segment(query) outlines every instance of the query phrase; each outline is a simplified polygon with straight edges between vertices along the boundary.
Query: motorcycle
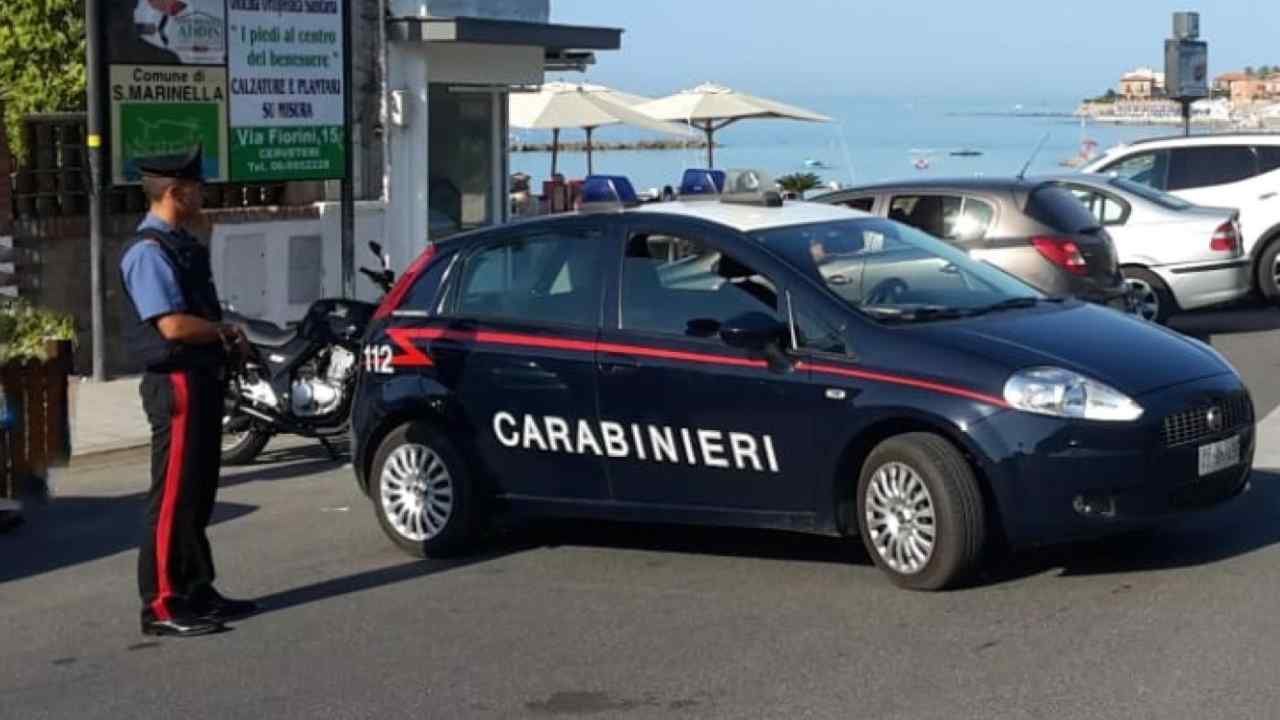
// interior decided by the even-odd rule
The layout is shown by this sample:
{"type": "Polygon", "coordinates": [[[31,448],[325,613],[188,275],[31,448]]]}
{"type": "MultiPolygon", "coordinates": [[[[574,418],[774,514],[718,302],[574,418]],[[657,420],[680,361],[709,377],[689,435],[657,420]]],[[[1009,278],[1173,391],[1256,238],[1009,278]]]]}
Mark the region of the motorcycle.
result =
{"type": "MultiPolygon", "coordinates": [[[[222,426],[221,458],[224,465],[244,465],[255,459],[274,435],[287,434],[317,439],[335,461],[340,457],[330,441],[348,434],[351,400],[354,390],[362,339],[378,305],[339,297],[314,301],[301,321],[289,328],[239,315],[232,307],[224,305],[224,321],[240,326],[251,345],[247,360],[233,372],[229,382],[222,426]]],[[[381,270],[358,269],[386,294],[396,281],[388,258],[377,243],[371,242],[368,247],[380,258],[381,270]]]]}

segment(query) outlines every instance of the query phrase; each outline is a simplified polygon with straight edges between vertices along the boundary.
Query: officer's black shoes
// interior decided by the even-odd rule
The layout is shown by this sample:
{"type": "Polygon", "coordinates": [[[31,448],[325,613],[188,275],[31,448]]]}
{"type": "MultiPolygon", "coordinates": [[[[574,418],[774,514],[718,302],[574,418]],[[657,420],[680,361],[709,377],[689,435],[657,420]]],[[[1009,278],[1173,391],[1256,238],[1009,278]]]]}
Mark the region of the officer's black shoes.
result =
{"type": "Polygon", "coordinates": [[[175,616],[165,620],[158,619],[151,612],[144,612],[141,621],[141,630],[144,635],[167,637],[194,637],[223,632],[226,628],[219,622],[200,617],[184,616],[175,616]]]}
{"type": "Polygon", "coordinates": [[[210,586],[202,589],[192,599],[192,604],[196,613],[204,619],[216,622],[226,622],[245,618],[255,614],[260,611],[260,606],[253,601],[232,599],[224,597],[210,586]]]}

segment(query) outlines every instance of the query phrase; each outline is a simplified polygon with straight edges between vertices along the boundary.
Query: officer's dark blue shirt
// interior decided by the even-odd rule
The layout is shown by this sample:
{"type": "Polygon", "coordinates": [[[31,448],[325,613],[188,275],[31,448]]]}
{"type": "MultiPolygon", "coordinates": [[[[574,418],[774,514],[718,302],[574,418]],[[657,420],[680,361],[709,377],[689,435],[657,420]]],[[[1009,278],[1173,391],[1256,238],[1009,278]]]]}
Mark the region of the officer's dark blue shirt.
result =
{"type": "MultiPolygon", "coordinates": [[[[165,251],[154,241],[144,241],[134,245],[122,258],[121,269],[126,289],[132,298],[142,320],[148,321],[170,314],[185,312],[187,308],[175,269],[165,251]]],[[[137,231],[154,230],[163,233],[176,245],[196,242],[195,238],[183,231],[174,228],[166,222],[153,214],[149,214],[139,226],[137,231]]]]}

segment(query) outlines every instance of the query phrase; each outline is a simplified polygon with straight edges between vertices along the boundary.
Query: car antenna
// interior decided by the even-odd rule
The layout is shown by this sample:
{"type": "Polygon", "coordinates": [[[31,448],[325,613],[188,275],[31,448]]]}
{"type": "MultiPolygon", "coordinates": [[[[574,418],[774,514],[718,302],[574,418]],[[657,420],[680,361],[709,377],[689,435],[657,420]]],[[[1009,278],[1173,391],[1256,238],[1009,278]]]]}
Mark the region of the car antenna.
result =
{"type": "Polygon", "coordinates": [[[1025,164],[1017,176],[1017,180],[1024,180],[1026,173],[1039,154],[1050,137],[1050,133],[1046,132],[1041,139],[1025,164]]]}

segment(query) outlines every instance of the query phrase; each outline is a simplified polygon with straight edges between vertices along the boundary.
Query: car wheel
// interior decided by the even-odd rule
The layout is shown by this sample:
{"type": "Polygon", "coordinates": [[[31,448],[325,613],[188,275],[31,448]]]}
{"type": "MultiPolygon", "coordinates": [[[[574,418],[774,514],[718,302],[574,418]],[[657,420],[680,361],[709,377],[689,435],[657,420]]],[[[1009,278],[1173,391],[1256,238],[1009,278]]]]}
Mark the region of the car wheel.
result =
{"type": "Polygon", "coordinates": [[[370,495],[380,525],[389,538],[403,550],[417,557],[445,557],[466,549],[473,538],[472,489],[469,473],[460,456],[448,440],[426,423],[409,423],[391,432],[381,444],[372,465],[370,495]]]}
{"type": "Polygon", "coordinates": [[[1271,240],[1259,257],[1258,276],[1258,288],[1265,299],[1273,303],[1280,302],[1280,236],[1271,240]]]}
{"type": "Polygon", "coordinates": [[[1179,310],[1177,303],[1167,285],[1155,274],[1142,268],[1127,267],[1121,269],[1133,300],[1133,314],[1145,320],[1161,324],[1165,324],[1171,316],[1179,310]]]}
{"type": "Polygon", "coordinates": [[[974,472],[960,452],[946,439],[929,433],[912,433],[890,438],[876,447],[864,463],[858,483],[858,516],[863,543],[876,565],[898,586],[915,590],[939,590],[954,586],[966,579],[977,567],[986,541],[986,522],[982,495],[974,472]]]}

